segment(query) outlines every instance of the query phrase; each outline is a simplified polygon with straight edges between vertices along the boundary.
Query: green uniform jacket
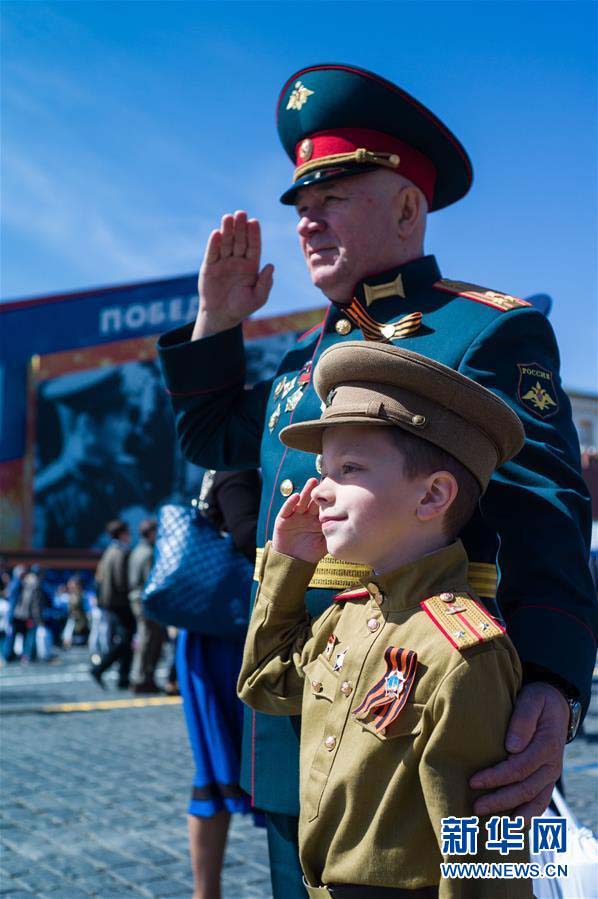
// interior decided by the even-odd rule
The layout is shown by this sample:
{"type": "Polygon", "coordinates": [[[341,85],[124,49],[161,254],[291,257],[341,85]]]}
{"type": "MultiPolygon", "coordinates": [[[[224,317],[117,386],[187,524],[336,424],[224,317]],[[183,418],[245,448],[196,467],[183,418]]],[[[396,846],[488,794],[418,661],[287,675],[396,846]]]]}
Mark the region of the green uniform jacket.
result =
{"type": "MultiPolygon", "coordinates": [[[[275,715],[302,714],[300,762],[301,803],[299,833],[301,863],[309,886],[348,883],[412,889],[440,884],[439,899],[496,897],[502,887],[494,880],[440,880],[441,861],[497,862],[505,859],[485,848],[485,819],[481,820],[476,852],[466,859],[443,852],[441,818],[472,816],[475,794],[467,783],[474,772],[505,759],[504,738],[521,679],[521,666],[512,643],[473,601],[467,582],[467,558],[460,541],[384,576],[369,576],[361,596],[334,603],[314,622],[306,614],[303,597],[315,567],[274,551],[269,544],[262,564],[261,581],[248,632],[238,687],[240,697],[255,709],[275,715]],[[394,667],[384,661],[389,648],[418,654],[412,676],[403,664],[405,702],[392,722],[376,728],[376,708],[364,714],[359,710],[369,692],[386,699],[386,678],[394,667]],[[470,623],[482,638],[467,648],[456,648],[447,638],[466,641],[470,623]],[[419,607],[424,600],[431,611],[419,607]],[[463,610],[449,615],[448,609],[463,610]]],[[[501,890],[511,898],[532,897],[530,881],[510,881],[501,890]]],[[[508,861],[527,861],[524,848],[508,856],[508,861]]],[[[383,725],[393,717],[384,711],[383,725]]]]}
{"type": "MultiPolygon", "coordinates": [[[[595,597],[587,563],[591,519],[590,500],[580,472],[579,448],[568,399],[560,384],[558,348],[547,318],[524,303],[489,292],[473,298],[463,287],[442,280],[434,257],[427,256],[361,282],[354,293],[360,312],[384,326],[418,312],[423,315],[418,329],[392,342],[445,363],[494,391],[515,409],[525,424],[527,443],[519,455],[495,474],[473,520],[461,536],[472,564],[498,564],[498,605],[523,663],[543,666],[576,686],[587,706],[595,657],[595,597]],[[546,396],[537,390],[536,384],[545,385],[546,396]]],[[[188,459],[211,469],[262,467],[263,484],[257,544],[264,547],[290,484],[298,490],[315,473],[314,456],[284,447],[277,436],[285,424],[320,417],[320,401],[309,381],[294,409],[287,408],[294,389],[285,397],[279,385],[296,377],[305,380],[322,352],[337,341],[362,338],[362,331],[347,316],[346,308],[330,303],[323,324],[302,336],[284,357],[276,377],[247,391],[241,326],[191,343],[192,326],[170,331],[158,343],[165,384],[172,398],[181,448],[188,459]]],[[[242,782],[259,808],[298,815],[298,750],[299,718],[275,718],[250,712],[244,730],[242,782]]],[[[305,601],[311,616],[318,616],[339,589],[308,589],[305,601]]],[[[493,597],[471,577],[473,588],[489,604],[493,597]]]]}

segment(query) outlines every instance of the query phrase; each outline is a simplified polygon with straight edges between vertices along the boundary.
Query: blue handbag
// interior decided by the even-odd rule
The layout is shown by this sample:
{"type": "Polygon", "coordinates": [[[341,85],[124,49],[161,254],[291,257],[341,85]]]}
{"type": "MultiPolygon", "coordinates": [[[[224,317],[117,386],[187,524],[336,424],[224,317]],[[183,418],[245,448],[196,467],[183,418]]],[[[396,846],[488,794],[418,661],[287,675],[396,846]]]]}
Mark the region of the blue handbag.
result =
{"type": "Polygon", "coordinates": [[[179,505],[164,505],[159,512],[153,565],[142,598],[145,614],[158,622],[199,633],[243,641],[247,629],[250,611],[250,594],[254,566],[234,547],[231,537],[220,533],[196,508],[179,505]]]}

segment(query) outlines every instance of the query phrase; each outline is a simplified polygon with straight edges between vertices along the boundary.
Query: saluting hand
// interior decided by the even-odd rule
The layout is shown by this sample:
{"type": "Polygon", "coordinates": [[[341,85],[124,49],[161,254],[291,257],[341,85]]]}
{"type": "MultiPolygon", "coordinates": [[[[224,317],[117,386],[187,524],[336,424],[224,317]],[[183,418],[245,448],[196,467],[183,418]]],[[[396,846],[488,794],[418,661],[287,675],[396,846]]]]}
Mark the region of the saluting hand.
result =
{"type": "Polygon", "coordinates": [[[316,478],[312,478],[307,481],[300,494],[296,492],[287,498],[276,519],[273,532],[272,545],[275,550],[295,558],[316,564],[327,552],[325,539],[323,535],[318,516],[319,508],[317,504],[312,498],[312,492],[319,482],[316,478]]]}
{"type": "Polygon", "coordinates": [[[261,238],[259,222],[255,219],[248,219],[245,211],[237,211],[234,215],[228,214],[223,216],[220,228],[211,232],[198,278],[199,308],[192,339],[208,336],[234,327],[266,303],[272,286],[274,266],[267,264],[260,272],[261,238]]]}

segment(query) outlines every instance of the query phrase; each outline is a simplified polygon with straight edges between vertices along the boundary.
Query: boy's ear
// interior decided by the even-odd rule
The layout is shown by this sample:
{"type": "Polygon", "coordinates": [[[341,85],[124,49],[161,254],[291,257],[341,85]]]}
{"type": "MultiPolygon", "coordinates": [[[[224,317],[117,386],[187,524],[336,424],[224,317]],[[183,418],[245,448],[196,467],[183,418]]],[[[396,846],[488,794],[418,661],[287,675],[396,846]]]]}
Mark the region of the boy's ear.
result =
{"type": "Polygon", "coordinates": [[[425,491],[416,509],[416,516],[422,523],[436,519],[446,513],[456,497],[459,489],[455,476],[447,471],[439,471],[427,476],[425,484],[425,491]]]}

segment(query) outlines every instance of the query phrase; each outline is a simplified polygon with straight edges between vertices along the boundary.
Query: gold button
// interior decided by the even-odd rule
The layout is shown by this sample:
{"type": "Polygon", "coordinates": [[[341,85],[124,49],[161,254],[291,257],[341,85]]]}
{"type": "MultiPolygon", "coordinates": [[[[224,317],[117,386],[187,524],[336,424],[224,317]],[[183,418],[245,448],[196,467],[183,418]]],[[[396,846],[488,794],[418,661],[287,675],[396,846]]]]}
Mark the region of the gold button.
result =
{"type": "Polygon", "coordinates": [[[331,751],[335,748],[336,744],[336,739],[334,736],[330,735],[326,737],[325,741],[325,745],[328,751],[331,751]]]}
{"type": "Polygon", "coordinates": [[[293,483],[290,479],[286,479],[281,482],[280,488],[280,493],[285,497],[290,496],[293,492],[294,487],[293,483]]]}
{"type": "Polygon", "coordinates": [[[455,597],[453,593],[449,592],[444,592],[440,594],[440,599],[444,602],[449,603],[454,601],[455,597]]]}
{"type": "Polygon", "coordinates": [[[369,620],[368,619],[367,626],[369,630],[369,631],[373,633],[373,632],[377,631],[380,625],[379,626],[379,621],[373,618],[369,620]]]}
{"type": "Polygon", "coordinates": [[[342,318],[337,321],[335,325],[335,329],[338,334],[342,336],[348,335],[352,331],[352,326],[349,320],[342,318]]]}
{"type": "Polygon", "coordinates": [[[353,690],[351,683],[347,681],[344,681],[341,686],[340,690],[343,695],[348,696],[352,693],[352,688],[353,690]]]}
{"type": "Polygon", "coordinates": [[[322,692],[323,687],[322,683],[318,681],[312,680],[311,683],[312,688],[313,692],[318,693],[322,692]]]}
{"type": "Polygon", "coordinates": [[[416,426],[422,426],[426,421],[425,416],[424,416],[420,414],[415,414],[417,415],[412,416],[411,423],[416,426]]]}

